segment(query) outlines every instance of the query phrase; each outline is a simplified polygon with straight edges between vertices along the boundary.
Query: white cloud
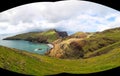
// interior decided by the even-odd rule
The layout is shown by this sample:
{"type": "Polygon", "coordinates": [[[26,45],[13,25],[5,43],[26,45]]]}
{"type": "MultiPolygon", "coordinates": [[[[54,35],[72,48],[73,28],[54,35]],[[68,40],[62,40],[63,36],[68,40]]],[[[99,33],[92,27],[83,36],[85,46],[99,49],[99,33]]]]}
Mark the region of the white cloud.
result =
{"type": "Polygon", "coordinates": [[[104,18],[104,22],[97,27],[97,31],[101,31],[112,28],[119,27],[120,27],[120,14],[113,13],[109,15],[104,18]],[[108,19],[110,18],[114,18],[116,19],[109,21],[108,19]]]}
{"type": "Polygon", "coordinates": [[[0,34],[11,33],[20,33],[34,31],[39,31],[43,30],[52,29],[54,28],[60,30],[66,31],[70,33],[71,34],[78,31],[90,32],[97,31],[102,31],[109,28],[112,28],[120,26],[120,12],[108,7],[98,4],[90,2],[85,1],[71,0],[69,1],[49,2],[45,2],[35,3],[25,5],[10,9],[1,13],[0,14],[0,34]]]}

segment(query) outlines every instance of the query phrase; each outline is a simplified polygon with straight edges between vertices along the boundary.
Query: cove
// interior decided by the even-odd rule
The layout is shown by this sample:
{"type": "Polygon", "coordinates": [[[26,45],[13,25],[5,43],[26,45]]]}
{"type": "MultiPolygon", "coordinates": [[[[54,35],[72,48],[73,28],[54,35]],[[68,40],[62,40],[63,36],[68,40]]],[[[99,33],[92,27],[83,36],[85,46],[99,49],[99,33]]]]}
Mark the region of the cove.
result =
{"type": "Polygon", "coordinates": [[[0,40],[0,45],[8,47],[17,49],[22,50],[28,51],[29,52],[41,54],[45,54],[46,51],[50,49],[50,48],[47,44],[41,43],[35,43],[27,41],[21,40],[0,40]]]}

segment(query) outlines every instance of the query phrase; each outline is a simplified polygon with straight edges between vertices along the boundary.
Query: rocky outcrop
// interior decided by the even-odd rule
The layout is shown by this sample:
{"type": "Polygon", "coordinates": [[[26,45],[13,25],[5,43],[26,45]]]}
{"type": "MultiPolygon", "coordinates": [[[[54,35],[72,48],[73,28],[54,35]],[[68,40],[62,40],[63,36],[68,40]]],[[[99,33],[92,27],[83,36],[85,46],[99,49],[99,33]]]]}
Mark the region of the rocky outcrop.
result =
{"type": "Polygon", "coordinates": [[[84,52],[82,48],[82,46],[86,45],[85,44],[85,41],[80,39],[70,39],[63,41],[65,40],[60,39],[54,42],[54,48],[50,50],[45,54],[49,56],[65,59],[67,58],[71,59],[69,58],[80,58],[84,57],[84,52]]]}
{"type": "Polygon", "coordinates": [[[59,36],[63,38],[68,36],[67,32],[63,31],[55,31],[57,32],[59,36]]]}

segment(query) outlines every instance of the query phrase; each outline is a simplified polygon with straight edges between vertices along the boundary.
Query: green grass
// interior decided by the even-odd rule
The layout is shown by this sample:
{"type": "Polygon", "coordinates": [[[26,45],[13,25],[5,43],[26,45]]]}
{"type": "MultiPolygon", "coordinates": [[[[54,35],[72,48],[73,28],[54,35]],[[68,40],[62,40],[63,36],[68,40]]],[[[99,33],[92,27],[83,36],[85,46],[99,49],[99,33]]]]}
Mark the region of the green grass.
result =
{"type": "Polygon", "coordinates": [[[95,33],[89,38],[85,39],[86,43],[86,44],[83,48],[85,53],[92,52],[90,51],[95,51],[102,48],[117,42],[120,41],[120,34],[119,36],[120,32],[120,29],[119,28],[115,28],[113,29],[105,30],[105,31],[97,33],[95,33]]]}
{"type": "Polygon", "coordinates": [[[53,41],[58,39],[59,38],[58,34],[54,31],[50,31],[48,32],[44,32],[41,34],[47,37],[48,37],[48,42],[53,42],[53,41]]]}
{"type": "Polygon", "coordinates": [[[97,56],[92,58],[84,59],[59,59],[46,56],[39,55],[37,54],[29,53],[24,51],[20,51],[15,49],[8,48],[6,47],[0,46],[0,67],[6,69],[16,72],[22,73],[24,74],[39,75],[37,76],[44,75],[49,75],[61,73],[63,72],[76,74],[89,73],[97,72],[106,70],[114,68],[120,66],[120,48],[118,48],[114,49],[106,54],[100,55],[102,56],[97,56]]]}
{"type": "Polygon", "coordinates": [[[117,42],[107,46],[97,50],[93,52],[88,52],[90,53],[85,54],[85,57],[89,57],[89,56],[93,55],[100,56],[96,54],[99,53],[100,55],[105,54],[112,50],[116,48],[120,48],[120,41],[118,42],[117,42]]]}
{"type": "Polygon", "coordinates": [[[50,30],[46,31],[40,32],[35,32],[25,33],[14,36],[5,38],[6,39],[11,40],[15,40],[13,39],[17,40],[15,39],[20,40],[27,40],[32,39],[35,40],[33,39],[39,38],[44,39],[42,40],[46,39],[46,41],[50,43],[53,42],[53,41],[58,39],[59,38],[59,34],[58,36],[57,32],[54,31],[56,30],[50,30]]]}

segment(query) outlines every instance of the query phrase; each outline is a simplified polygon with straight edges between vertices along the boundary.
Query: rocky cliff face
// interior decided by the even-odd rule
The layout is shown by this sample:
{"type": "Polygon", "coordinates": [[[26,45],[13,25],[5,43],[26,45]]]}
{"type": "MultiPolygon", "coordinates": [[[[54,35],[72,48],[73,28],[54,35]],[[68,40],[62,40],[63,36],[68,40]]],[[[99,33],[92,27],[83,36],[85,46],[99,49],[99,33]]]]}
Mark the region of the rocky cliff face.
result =
{"type": "Polygon", "coordinates": [[[68,36],[67,32],[63,31],[55,31],[57,32],[59,36],[63,38],[68,36]]]}
{"type": "Polygon", "coordinates": [[[86,40],[82,40],[88,36],[84,33],[80,34],[76,33],[78,34],[75,34],[75,36],[71,35],[73,36],[68,36],[65,38],[58,39],[56,40],[52,43],[54,46],[54,48],[47,52],[46,55],[50,56],[64,59],[68,58],[72,59],[70,58],[80,58],[84,57],[84,52],[82,47],[84,46],[86,42],[84,41],[86,40]]]}
{"type": "Polygon", "coordinates": [[[82,58],[84,56],[84,52],[83,54],[84,50],[83,52],[82,46],[84,46],[85,42],[84,40],[78,39],[70,39],[65,41],[61,41],[59,38],[58,42],[57,42],[53,44],[54,46],[55,47],[45,54],[47,54],[49,56],[60,58],[64,59],[65,58],[82,58]]]}

